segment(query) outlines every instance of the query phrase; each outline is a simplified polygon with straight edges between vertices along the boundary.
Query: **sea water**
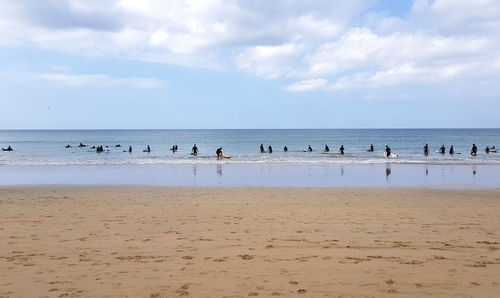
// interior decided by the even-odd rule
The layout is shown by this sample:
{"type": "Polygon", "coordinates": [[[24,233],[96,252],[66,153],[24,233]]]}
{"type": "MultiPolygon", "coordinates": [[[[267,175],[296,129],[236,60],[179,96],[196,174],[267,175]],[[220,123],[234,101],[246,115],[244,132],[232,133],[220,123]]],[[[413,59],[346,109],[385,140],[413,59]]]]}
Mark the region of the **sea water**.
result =
{"type": "Polygon", "coordinates": [[[485,154],[486,145],[500,147],[500,129],[289,129],[241,130],[237,129],[223,130],[200,129],[196,130],[24,130],[17,131],[9,130],[0,131],[0,146],[4,148],[10,145],[15,151],[9,152],[0,152],[0,166],[55,166],[78,165],[157,165],[180,164],[284,164],[290,165],[375,164],[399,163],[404,164],[440,164],[471,165],[500,164],[500,153],[485,154]],[[400,156],[396,159],[387,159],[383,154],[386,145],[390,146],[393,152],[400,156]],[[435,153],[441,145],[445,145],[447,153],[450,145],[454,145],[455,155],[435,153]],[[231,155],[230,159],[215,159],[215,149],[222,147],[224,153],[231,155]],[[331,152],[337,152],[342,144],[345,148],[345,155],[323,153],[325,145],[329,146],[331,152]],[[98,153],[89,147],[98,145],[108,146],[109,152],[98,153]],[[470,149],[474,142],[478,148],[478,156],[470,156],[470,149]],[[274,153],[261,153],[259,147],[262,143],[266,150],[270,144],[274,153]],[[422,148],[425,144],[429,144],[430,152],[428,156],[423,155],[422,148]],[[198,156],[189,155],[194,144],[199,148],[198,156]],[[173,153],[170,149],[175,143],[181,151],[173,153]],[[370,144],[374,144],[375,152],[366,151],[370,144]],[[151,152],[142,152],[148,144],[151,148],[151,152]],[[79,142],[89,146],[78,148],[79,142]],[[133,153],[125,152],[132,145],[133,153]],[[309,144],[314,151],[306,152],[309,144]],[[288,152],[283,151],[284,146],[288,146],[288,152]],[[73,147],[65,148],[68,144],[73,147]]]}

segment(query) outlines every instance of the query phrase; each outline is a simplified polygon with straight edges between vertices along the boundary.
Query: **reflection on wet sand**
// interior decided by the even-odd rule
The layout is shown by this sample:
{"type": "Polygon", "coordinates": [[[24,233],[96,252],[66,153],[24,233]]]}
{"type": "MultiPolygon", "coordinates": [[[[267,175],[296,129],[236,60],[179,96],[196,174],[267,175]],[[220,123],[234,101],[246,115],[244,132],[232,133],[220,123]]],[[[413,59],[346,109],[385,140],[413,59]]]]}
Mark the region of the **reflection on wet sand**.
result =
{"type": "Polygon", "coordinates": [[[389,181],[389,177],[391,174],[391,168],[389,164],[387,164],[386,167],[385,171],[386,175],[386,180],[389,181]]]}
{"type": "Polygon", "coordinates": [[[349,164],[320,166],[279,164],[221,164],[206,165],[187,165],[183,164],[173,165],[143,166],[69,166],[59,167],[55,166],[29,167],[0,167],[0,185],[38,185],[57,184],[78,185],[82,184],[91,185],[122,185],[126,184],[155,185],[187,185],[208,186],[212,185],[235,186],[295,186],[300,187],[327,186],[382,186],[390,184],[392,186],[447,186],[456,185],[460,187],[500,187],[500,181],[498,177],[500,166],[486,165],[422,165],[414,164],[354,165],[349,164]],[[332,179],[331,173],[335,173],[335,179],[332,179]],[[107,175],[100,175],[104,171],[107,175]]]}

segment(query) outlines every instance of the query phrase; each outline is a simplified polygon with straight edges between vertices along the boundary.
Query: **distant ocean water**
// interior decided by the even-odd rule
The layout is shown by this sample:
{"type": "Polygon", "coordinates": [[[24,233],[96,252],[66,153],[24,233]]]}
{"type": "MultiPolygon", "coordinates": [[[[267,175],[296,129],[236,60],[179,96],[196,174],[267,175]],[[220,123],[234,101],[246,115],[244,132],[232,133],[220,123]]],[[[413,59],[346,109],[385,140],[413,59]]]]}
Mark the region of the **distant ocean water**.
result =
{"type": "Polygon", "coordinates": [[[12,146],[14,152],[0,152],[0,166],[89,165],[207,164],[228,163],[235,164],[253,164],[266,163],[323,165],[334,164],[382,164],[389,163],[416,164],[500,164],[500,153],[485,154],[486,145],[500,147],[500,129],[298,129],[236,130],[46,130],[20,131],[8,130],[0,131],[0,147],[12,146]],[[346,156],[321,154],[326,143],[332,152],[337,152],[340,145],[344,145],[346,156]],[[459,154],[452,155],[435,153],[443,143],[448,151],[451,144],[459,154]],[[215,158],[215,151],[220,145],[225,153],[232,155],[231,159],[219,160],[215,158]],[[400,154],[398,159],[388,159],[383,156],[385,145],[389,145],[394,153],[400,154]],[[98,145],[109,146],[110,152],[98,153],[89,148],[98,145]],[[268,144],[273,146],[273,153],[260,153],[259,146],[262,142],[267,151],[268,144]],[[190,156],[191,147],[196,143],[200,151],[198,157],[190,156]],[[478,145],[478,156],[473,157],[469,155],[472,143],[478,145]],[[422,148],[427,142],[430,147],[430,156],[422,155],[422,148]],[[170,149],[175,144],[179,145],[180,152],[173,153],[170,149]],[[375,146],[375,152],[365,152],[371,143],[375,146]],[[142,151],[148,144],[152,150],[149,154],[142,151]],[[314,152],[303,152],[309,145],[313,148],[314,152]],[[133,153],[123,152],[129,146],[133,147],[133,153]],[[89,147],[78,148],[79,143],[86,143],[89,147]],[[283,152],[283,146],[288,146],[289,152],[283,152]],[[73,148],[64,148],[69,143],[73,148]],[[116,148],[117,143],[122,147],[116,148]]]}

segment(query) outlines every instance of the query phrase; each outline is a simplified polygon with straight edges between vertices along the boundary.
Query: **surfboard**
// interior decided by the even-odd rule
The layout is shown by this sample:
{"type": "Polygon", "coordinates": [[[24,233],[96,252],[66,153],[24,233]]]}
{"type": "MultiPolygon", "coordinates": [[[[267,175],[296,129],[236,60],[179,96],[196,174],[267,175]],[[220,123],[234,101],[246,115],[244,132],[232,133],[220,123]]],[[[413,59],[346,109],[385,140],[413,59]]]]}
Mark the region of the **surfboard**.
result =
{"type": "Polygon", "coordinates": [[[384,156],[390,158],[399,158],[399,155],[392,152],[391,152],[389,156],[387,156],[386,152],[384,152],[384,156]]]}
{"type": "Polygon", "coordinates": [[[231,158],[231,156],[226,154],[222,153],[221,157],[226,158],[231,158]]]}

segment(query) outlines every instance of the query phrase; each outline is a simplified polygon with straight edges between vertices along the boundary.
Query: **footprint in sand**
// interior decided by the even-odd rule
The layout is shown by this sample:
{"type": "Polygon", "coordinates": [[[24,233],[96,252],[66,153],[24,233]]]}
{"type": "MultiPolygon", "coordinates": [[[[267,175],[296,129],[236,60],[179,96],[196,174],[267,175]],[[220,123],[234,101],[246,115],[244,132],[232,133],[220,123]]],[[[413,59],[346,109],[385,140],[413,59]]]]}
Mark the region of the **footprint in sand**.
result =
{"type": "Polygon", "coordinates": [[[177,289],[175,293],[179,294],[181,296],[185,296],[189,295],[189,292],[187,291],[189,288],[189,284],[185,284],[183,285],[178,289],[177,289]]]}
{"type": "Polygon", "coordinates": [[[252,260],[254,257],[255,256],[249,255],[239,255],[237,256],[244,260],[252,260]]]}

